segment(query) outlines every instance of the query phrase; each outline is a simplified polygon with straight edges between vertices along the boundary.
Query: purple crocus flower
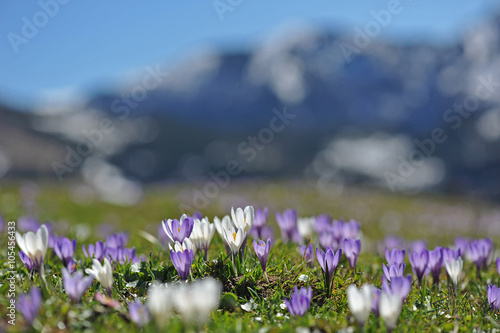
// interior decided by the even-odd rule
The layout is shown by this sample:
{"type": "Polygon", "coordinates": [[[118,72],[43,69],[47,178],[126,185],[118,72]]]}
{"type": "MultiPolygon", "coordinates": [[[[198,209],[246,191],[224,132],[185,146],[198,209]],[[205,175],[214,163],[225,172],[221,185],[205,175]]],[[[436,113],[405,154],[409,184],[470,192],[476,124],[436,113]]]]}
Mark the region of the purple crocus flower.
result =
{"type": "Polygon", "coordinates": [[[131,248],[123,248],[120,246],[116,248],[110,247],[109,246],[106,250],[106,255],[111,261],[116,262],[123,264],[128,262],[135,263],[141,261],[141,259],[136,256],[136,251],[135,247],[131,248]]]}
{"type": "Polygon", "coordinates": [[[438,286],[439,284],[439,277],[443,264],[443,251],[441,247],[437,247],[433,250],[429,252],[428,270],[432,273],[433,279],[434,284],[438,286]]]}
{"type": "Polygon", "coordinates": [[[173,220],[169,219],[163,221],[163,228],[165,232],[172,242],[178,241],[178,242],[182,243],[185,238],[189,238],[192,232],[194,225],[194,218],[183,215],[179,220],[175,219],[173,220]]]}
{"type": "Polygon", "coordinates": [[[465,256],[467,253],[469,247],[470,241],[468,238],[458,237],[454,239],[454,247],[455,249],[459,249],[460,251],[461,256],[465,256]]]}
{"type": "Polygon", "coordinates": [[[352,219],[348,222],[344,222],[342,225],[342,237],[347,239],[350,238],[358,238],[359,228],[360,230],[360,223],[357,221],[352,219]]]}
{"type": "Polygon", "coordinates": [[[462,254],[462,253],[460,249],[454,249],[446,248],[442,248],[443,260],[443,262],[450,262],[453,260],[457,260],[459,256],[460,258],[462,254]]]}
{"type": "Polygon", "coordinates": [[[107,236],[106,239],[106,246],[115,248],[120,247],[125,247],[128,241],[129,236],[128,233],[124,232],[118,232],[120,233],[115,233],[107,236]]]}
{"type": "Polygon", "coordinates": [[[303,245],[299,246],[299,250],[306,263],[311,267],[313,266],[314,260],[314,248],[312,243],[311,243],[307,246],[303,245]]]}
{"type": "Polygon", "coordinates": [[[147,306],[142,304],[139,300],[136,301],[129,304],[129,314],[130,318],[137,326],[141,327],[148,323],[151,319],[147,306]]]}
{"type": "Polygon", "coordinates": [[[345,237],[344,236],[344,225],[345,221],[341,220],[334,220],[330,229],[333,236],[337,243],[340,244],[345,237]]]}
{"type": "Polygon", "coordinates": [[[64,288],[66,293],[71,300],[75,303],[79,302],[83,294],[90,286],[93,282],[94,278],[92,275],[84,277],[83,272],[79,271],[72,275],[70,273],[66,268],[62,268],[62,272],[64,288]]]}
{"type": "Polygon", "coordinates": [[[76,262],[71,258],[66,265],[66,267],[69,272],[69,273],[73,274],[75,272],[76,268],[76,262]]]}
{"type": "Polygon", "coordinates": [[[488,302],[492,311],[497,311],[500,307],[500,290],[497,286],[489,284],[487,290],[487,296],[488,302]]]}
{"type": "Polygon", "coordinates": [[[253,223],[253,227],[259,229],[263,228],[266,224],[268,216],[268,208],[266,207],[263,209],[259,209],[255,210],[253,223]]]}
{"type": "Polygon", "coordinates": [[[428,250],[424,249],[420,251],[416,251],[409,253],[409,259],[412,266],[412,269],[418,280],[420,285],[422,284],[422,280],[426,272],[429,260],[429,254],[428,250]]]}
{"type": "Polygon", "coordinates": [[[342,250],[340,249],[335,253],[333,249],[330,246],[325,252],[320,249],[316,249],[316,253],[317,259],[325,275],[331,280],[334,272],[337,267],[340,260],[342,254],[342,250]]]}
{"type": "MultiPolygon", "coordinates": [[[[255,239],[265,239],[269,238],[274,239],[274,232],[272,228],[267,226],[264,226],[259,232],[259,230],[252,227],[250,230],[249,234],[255,239]]],[[[274,241],[271,242],[274,243],[274,241]]]]}
{"type": "Polygon", "coordinates": [[[94,244],[89,244],[88,247],[88,252],[84,245],[82,245],[82,249],[86,258],[92,259],[93,258],[97,259],[98,261],[102,261],[106,254],[106,244],[100,241],[98,241],[94,244]]]}
{"type": "Polygon", "coordinates": [[[500,275],[500,257],[498,257],[496,262],[498,274],[500,275]]]}
{"type": "Polygon", "coordinates": [[[271,238],[268,238],[267,243],[262,240],[256,241],[254,238],[253,243],[254,250],[260,262],[262,269],[265,274],[266,270],[266,267],[269,254],[271,245],[271,238]]]}
{"type": "Polygon", "coordinates": [[[469,244],[468,251],[469,255],[471,259],[475,264],[478,272],[482,268],[487,266],[487,260],[493,249],[492,241],[488,238],[482,239],[474,240],[469,244]]]}
{"type": "Polygon", "coordinates": [[[295,285],[294,291],[291,295],[289,300],[285,299],[284,301],[286,305],[288,310],[292,316],[303,316],[310,306],[312,297],[312,291],[311,286],[307,289],[304,287],[299,290],[295,285]]]}
{"type": "Polygon", "coordinates": [[[31,258],[22,251],[18,251],[20,252],[18,253],[21,260],[23,262],[27,269],[29,274],[31,275],[33,272],[35,268],[34,262],[31,259],[31,258]]]}
{"type": "Polygon", "coordinates": [[[66,265],[69,261],[74,255],[76,248],[76,243],[77,245],[76,239],[73,239],[72,241],[65,237],[61,237],[55,242],[54,246],[54,250],[56,254],[63,262],[66,265]]]}
{"type": "Polygon", "coordinates": [[[404,301],[410,292],[412,279],[409,273],[406,277],[402,276],[403,277],[395,277],[391,278],[390,284],[387,280],[383,280],[382,285],[382,290],[387,293],[397,295],[401,298],[402,302],[404,301]]]}
{"type": "Polygon", "coordinates": [[[314,227],[317,234],[320,234],[324,232],[330,231],[331,227],[331,223],[332,219],[330,215],[324,214],[322,214],[315,217],[315,222],[314,227]]]}
{"type": "Polygon", "coordinates": [[[143,258],[139,258],[136,254],[136,250],[135,246],[131,248],[125,248],[123,249],[121,258],[119,260],[122,264],[127,262],[136,263],[144,260],[141,259],[143,258]]]}
{"type": "Polygon", "coordinates": [[[343,249],[346,256],[350,264],[350,267],[353,268],[356,266],[357,260],[358,259],[361,248],[361,240],[352,238],[348,238],[350,239],[344,239],[343,245],[343,249]]]}
{"type": "Polygon", "coordinates": [[[189,275],[194,256],[193,250],[189,249],[186,249],[182,251],[178,251],[170,250],[171,260],[179,275],[181,280],[186,281],[189,275]]]}
{"type": "Polygon", "coordinates": [[[297,227],[297,211],[294,209],[287,209],[281,214],[280,212],[276,212],[276,219],[281,231],[282,237],[283,242],[286,242],[296,240],[300,237],[297,227]]]}
{"type": "Polygon", "coordinates": [[[404,262],[399,265],[395,262],[391,265],[387,265],[387,266],[383,264],[383,270],[385,278],[390,282],[392,278],[396,277],[400,277],[404,276],[404,271],[406,266],[404,262]]]}
{"type": "Polygon", "coordinates": [[[112,262],[119,262],[120,260],[123,256],[123,251],[121,247],[122,246],[118,247],[107,247],[106,250],[106,257],[112,262]]]}
{"type": "Polygon", "coordinates": [[[263,210],[258,208],[255,212],[253,224],[251,228],[249,233],[256,239],[266,239],[270,237],[273,238],[273,229],[265,225],[267,221],[268,215],[268,208],[266,207],[263,210]]]}
{"type": "Polygon", "coordinates": [[[40,290],[33,286],[28,294],[22,294],[19,296],[17,309],[21,314],[30,326],[38,315],[39,311],[42,301],[40,290]]]}
{"type": "Polygon", "coordinates": [[[401,265],[405,260],[405,250],[403,250],[395,248],[390,250],[387,247],[385,250],[385,256],[388,264],[391,265],[395,263],[399,265],[401,265]]]}
{"type": "Polygon", "coordinates": [[[320,246],[324,249],[329,248],[327,247],[332,247],[334,250],[339,248],[339,245],[333,233],[334,232],[326,231],[319,234],[319,240],[320,246]]]}

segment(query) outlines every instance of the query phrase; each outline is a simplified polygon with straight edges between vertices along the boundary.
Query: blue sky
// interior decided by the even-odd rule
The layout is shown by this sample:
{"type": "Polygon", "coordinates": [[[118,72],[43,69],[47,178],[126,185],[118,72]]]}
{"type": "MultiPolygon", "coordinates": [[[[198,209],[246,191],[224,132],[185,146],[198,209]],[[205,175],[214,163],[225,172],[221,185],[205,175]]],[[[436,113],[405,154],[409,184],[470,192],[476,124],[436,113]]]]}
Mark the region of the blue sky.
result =
{"type": "MultiPolygon", "coordinates": [[[[174,67],[176,62],[198,50],[209,46],[227,49],[249,48],[257,44],[276,29],[290,22],[301,20],[351,35],[355,26],[362,26],[372,19],[370,12],[387,8],[388,1],[372,0],[345,1],[331,0],[243,0],[220,18],[211,0],[207,1],[87,1],[65,0],[67,4],[59,4],[57,11],[53,17],[41,14],[43,3],[52,8],[56,0],[26,1],[2,0],[0,6],[0,102],[21,108],[30,107],[48,92],[75,88],[79,90],[90,91],[116,83],[148,65],[163,63],[174,67]],[[23,37],[23,17],[33,24],[37,18],[40,26],[37,32],[15,47],[10,40],[15,35],[23,37]]],[[[393,18],[390,25],[383,29],[379,37],[399,42],[424,41],[441,44],[451,44],[458,40],[467,29],[489,18],[492,13],[500,8],[496,0],[471,1],[467,0],[443,0],[439,1],[401,0],[402,12],[393,18]]],[[[237,3],[237,0],[219,0],[224,3],[237,3]]]]}

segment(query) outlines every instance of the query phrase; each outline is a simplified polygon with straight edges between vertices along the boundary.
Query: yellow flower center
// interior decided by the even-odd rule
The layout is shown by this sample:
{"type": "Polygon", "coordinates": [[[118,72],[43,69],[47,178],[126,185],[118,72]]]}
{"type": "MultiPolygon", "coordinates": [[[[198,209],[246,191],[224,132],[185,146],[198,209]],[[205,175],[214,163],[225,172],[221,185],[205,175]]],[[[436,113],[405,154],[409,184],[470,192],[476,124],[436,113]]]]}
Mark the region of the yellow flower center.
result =
{"type": "Polygon", "coordinates": [[[233,238],[235,242],[236,240],[237,233],[235,232],[233,232],[233,238]]]}

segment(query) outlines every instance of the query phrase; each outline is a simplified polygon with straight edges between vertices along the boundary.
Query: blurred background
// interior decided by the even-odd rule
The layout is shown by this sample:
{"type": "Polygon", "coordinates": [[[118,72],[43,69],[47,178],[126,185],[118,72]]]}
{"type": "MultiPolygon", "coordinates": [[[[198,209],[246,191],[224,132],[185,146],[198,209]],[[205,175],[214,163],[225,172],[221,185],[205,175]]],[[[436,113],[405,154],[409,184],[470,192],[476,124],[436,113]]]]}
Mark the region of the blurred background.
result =
{"type": "Polygon", "coordinates": [[[74,197],[82,199],[91,194],[109,202],[127,205],[140,201],[145,184],[190,183],[194,189],[185,193],[187,205],[202,210],[204,201],[236,179],[304,180],[320,189],[362,184],[400,193],[436,192],[471,195],[494,200],[500,196],[500,5],[497,0],[383,1],[307,1],[220,0],[199,2],[81,2],[66,0],[44,0],[27,2],[0,1],[0,182],[29,180],[71,184],[74,197]]]}

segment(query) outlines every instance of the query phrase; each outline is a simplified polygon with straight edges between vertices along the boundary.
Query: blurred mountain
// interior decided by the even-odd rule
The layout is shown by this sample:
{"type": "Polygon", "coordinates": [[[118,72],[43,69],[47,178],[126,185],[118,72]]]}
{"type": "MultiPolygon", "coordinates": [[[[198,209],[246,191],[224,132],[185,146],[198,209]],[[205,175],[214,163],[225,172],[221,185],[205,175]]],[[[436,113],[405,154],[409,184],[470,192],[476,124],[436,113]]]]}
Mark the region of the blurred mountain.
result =
{"type": "MultiPolygon", "coordinates": [[[[72,168],[79,173],[67,172],[64,177],[81,173],[86,180],[96,179],[94,171],[105,167],[124,179],[143,182],[177,179],[201,181],[228,167],[228,161],[234,161],[243,168],[236,176],[308,177],[318,184],[364,182],[403,191],[438,189],[498,196],[500,180],[500,15],[470,31],[457,46],[447,47],[415,44],[396,45],[369,38],[367,45],[356,44],[356,36],[342,36],[304,26],[276,33],[250,52],[205,52],[171,67],[147,67],[142,76],[118,89],[95,92],[84,106],[58,115],[38,115],[32,128],[38,135],[47,134],[76,148],[94,135],[95,143],[90,145],[92,151],[72,168]],[[105,132],[99,125],[107,119],[112,130],[105,132]],[[277,123],[280,130],[270,131],[277,123]]],[[[17,173],[18,169],[11,166],[8,175],[17,173]]]]}
{"type": "Polygon", "coordinates": [[[54,174],[50,163],[64,158],[65,154],[64,146],[64,142],[58,138],[42,132],[34,131],[32,125],[33,115],[16,111],[0,105],[0,179],[7,174],[10,176],[25,177],[50,177],[54,174]]]}

